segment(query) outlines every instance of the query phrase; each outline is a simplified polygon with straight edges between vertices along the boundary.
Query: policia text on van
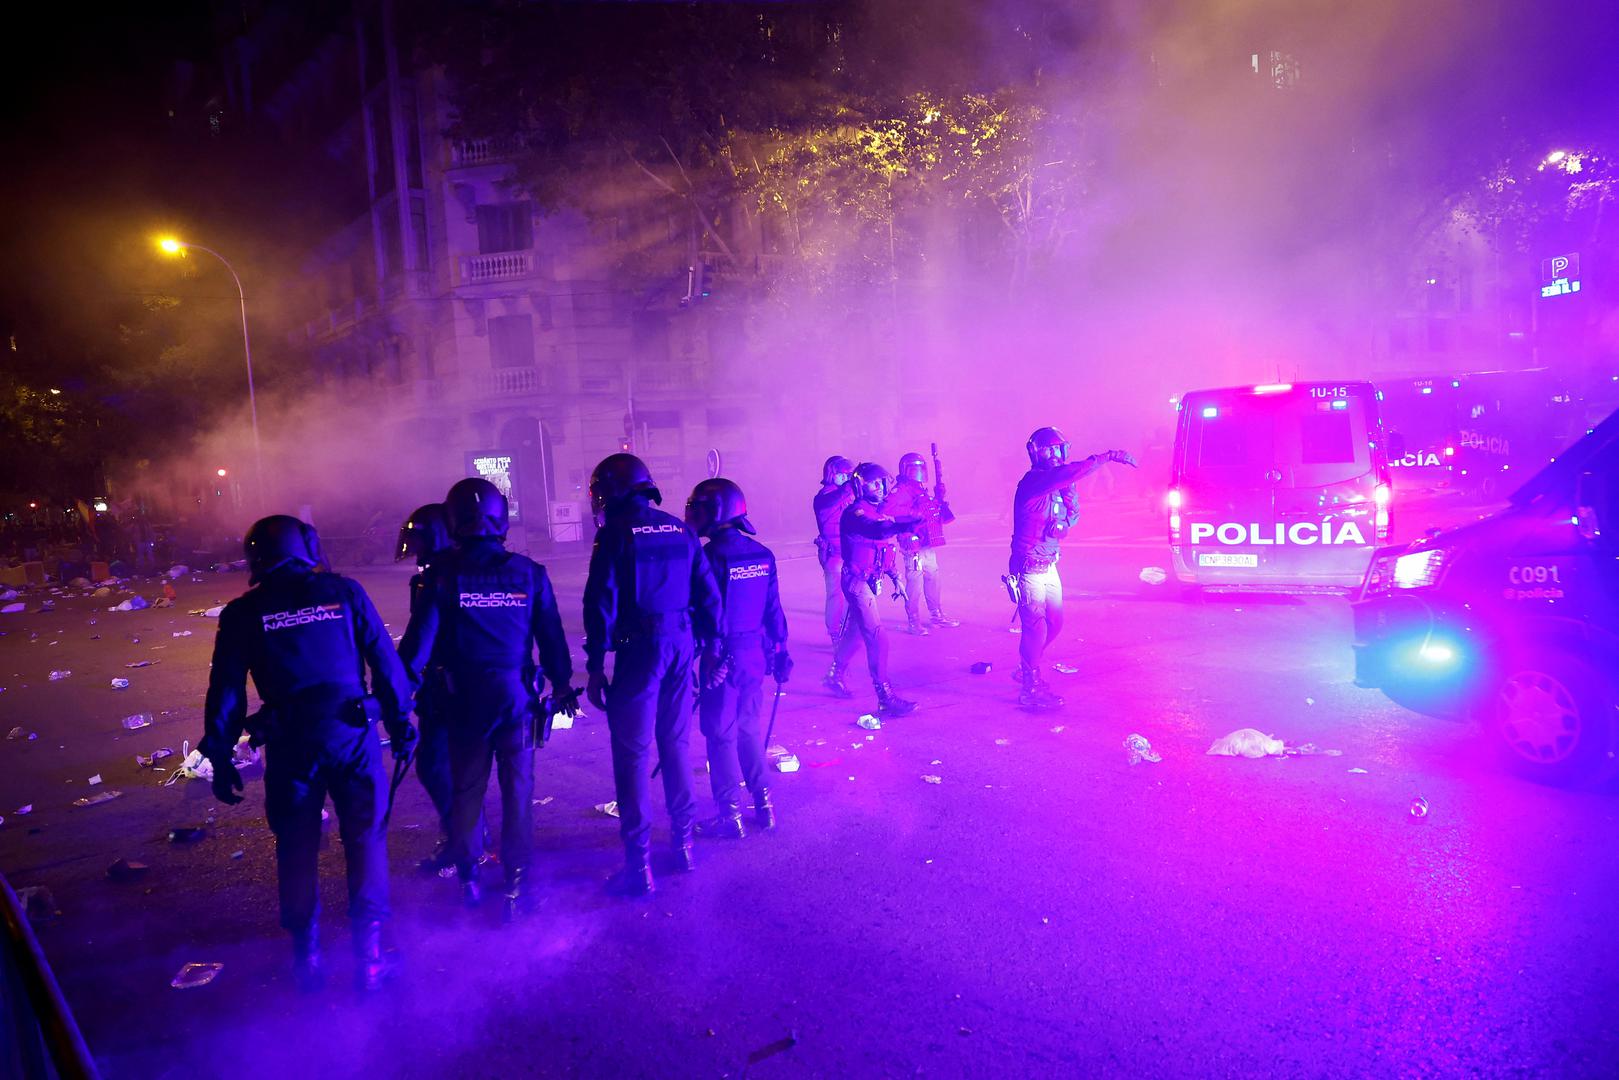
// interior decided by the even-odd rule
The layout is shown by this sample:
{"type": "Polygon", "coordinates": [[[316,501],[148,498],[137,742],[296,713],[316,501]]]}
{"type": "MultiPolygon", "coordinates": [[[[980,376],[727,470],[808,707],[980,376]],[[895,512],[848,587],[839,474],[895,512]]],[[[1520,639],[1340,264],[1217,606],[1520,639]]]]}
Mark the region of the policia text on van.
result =
{"type": "Polygon", "coordinates": [[[1374,544],[1386,541],[1390,525],[1389,465],[1375,391],[1368,382],[1279,384],[1191,391],[1181,401],[1167,506],[1169,543],[1176,577],[1184,584],[1221,590],[1346,591],[1360,584],[1374,544]]]}
{"type": "Polygon", "coordinates": [[[1616,411],[1561,454],[1512,495],[1508,508],[1483,520],[1412,544],[1378,551],[1354,607],[1357,685],[1380,688],[1395,702],[1432,715],[1477,717],[1509,763],[1523,773],[1557,782],[1601,781],[1619,774],[1619,415],[1616,411]]]}

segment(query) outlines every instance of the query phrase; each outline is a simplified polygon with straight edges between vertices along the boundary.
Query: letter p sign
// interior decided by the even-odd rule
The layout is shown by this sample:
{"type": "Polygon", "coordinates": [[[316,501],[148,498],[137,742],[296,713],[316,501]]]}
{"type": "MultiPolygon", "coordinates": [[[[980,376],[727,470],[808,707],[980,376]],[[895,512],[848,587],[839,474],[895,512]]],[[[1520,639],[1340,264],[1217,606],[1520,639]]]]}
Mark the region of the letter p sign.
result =
{"type": "Polygon", "coordinates": [[[1563,277],[1568,268],[1570,259],[1566,256],[1555,256],[1550,259],[1551,276],[1554,278],[1563,277]]]}

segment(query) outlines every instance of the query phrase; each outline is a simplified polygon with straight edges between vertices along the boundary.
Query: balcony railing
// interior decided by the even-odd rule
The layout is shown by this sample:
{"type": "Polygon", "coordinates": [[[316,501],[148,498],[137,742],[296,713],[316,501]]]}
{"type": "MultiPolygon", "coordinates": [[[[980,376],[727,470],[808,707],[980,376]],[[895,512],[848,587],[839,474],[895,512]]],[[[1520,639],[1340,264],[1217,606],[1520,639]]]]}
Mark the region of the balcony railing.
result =
{"type": "Polygon", "coordinates": [[[451,143],[451,167],[464,167],[497,163],[509,160],[524,150],[526,141],[518,136],[502,136],[461,139],[451,143]]]}
{"type": "Polygon", "coordinates": [[[555,388],[555,379],[549,370],[533,367],[514,367],[467,373],[463,376],[464,384],[475,398],[494,398],[532,396],[552,393],[555,388]]]}
{"type": "Polygon", "coordinates": [[[528,250],[461,256],[459,262],[459,284],[468,285],[509,280],[533,276],[535,272],[535,252],[528,250]]]}

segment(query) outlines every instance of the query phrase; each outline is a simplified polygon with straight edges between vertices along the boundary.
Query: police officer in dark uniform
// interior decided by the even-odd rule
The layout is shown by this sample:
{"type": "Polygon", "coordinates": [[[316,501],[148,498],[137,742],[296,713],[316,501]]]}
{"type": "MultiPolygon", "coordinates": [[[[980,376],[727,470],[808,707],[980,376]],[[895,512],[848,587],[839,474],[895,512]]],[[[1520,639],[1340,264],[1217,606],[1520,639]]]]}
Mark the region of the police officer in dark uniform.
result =
{"type": "Polygon", "coordinates": [[[855,468],[851,482],[857,499],[844,511],[839,525],[843,562],[840,584],[848,606],[848,628],[837,644],[831,667],[822,685],[836,697],[853,697],[842,676],[863,642],[880,712],[899,717],[915,710],[915,704],[896,695],[888,678],[888,643],[878,603],[887,582],[889,594],[897,599],[902,595],[900,562],[895,537],[915,528],[921,521],[916,517],[892,518],[880,510],[892,489],[892,477],[882,465],[866,462],[855,468]]]}
{"type": "Polygon", "coordinates": [[[908,452],[900,458],[896,485],[884,506],[884,512],[893,517],[916,517],[921,521],[914,530],[899,534],[898,543],[905,560],[906,580],[906,608],[910,633],[921,636],[929,634],[928,624],[922,620],[922,605],[925,598],[932,625],[943,628],[957,627],[961,623],[948,615],[943,608],[937,549],[945,545],[944,526],[955,522],[955,516],[946,499],[944,482],[937,477],[932,492],[927,488],[927,464],[920,453],[908,452]]]}
{"type": "Polygon", "coordinates": [[[551,583],[543,567],[503,546],[509,523],[508,501],[492,483],[479,477],[457,481],[443,500],[455,546],[435,559],[425,573],[422,602],[413,612],[400,648],[406,668],[419,683],[429,659],[441,656],[448,699],[453,794],[450,827],[450,853],[468,907],[482,902],[476,867],[482,848],[482,807],[492,765],[497,765],[502,807],[501,856],[507,919],[516,917],[522,900],[532,847],[533,756],[537,718],[541,716],[533,657],[537,646],[540,669],[551,685],[555,711],[573,712],[572,663],[551,583]]]}
{"type": "Polygon", "coordinates": [[[854,500],[854,492],[849,483],[854,464],[846,457],[834,455],[824,462],[822,484],[812,502],[817,527],[816,548],[823,575],[825,594],[825,625],[828,636],[835,646],[846,626],[847,608],[841,585],[843,560],[840,533],[842,514],[854,500]]]}
{"type": "Polygon", "coordinates": [[[744,784],[753,801],[756,824],[767,830],[775,827],[775,814],[766,779],[765,743],[759,717],[764,678],[769,673],[779,687],[789,676],[792,661],[786,651],[787,625],[781,602],[775,556],[754,538],[743,492],[734,482],[720,477],[699,482],[686,505],[686,523],[707,540],[704,549],[723,599],[723,617],[718,637],[702,642],[700,670],[704,674],[699,701],[700,726],[707,743],[711,788],[720,814],[711,829],[718,836],[741,839],[747,834],[741,815],[741,790],[744,784]]]}
{"type": "Polygon", "coordinates": [[[1074,462],[1068,461],[1070,442],[1055,428],[1045,427],[1033,432],[1026,445],[1031,468],[1020,480],[1015,490],[1008,584],[1016,600],[1021,627],[1020,667],[1013,677],[1020,682],[1019,704],[1027,708],[1044,709],[1061,707],[1064,701],[1044,681],[1040,666],[1046,646],[1059,634],[1063,624],[1062,583],[1057,571],[1059,544],[1077,519],[1079,507],[1077,482],[1110,461],[1136,467],[1135,459],[1123,450],[1112,450],[1074,462]]]}
{"type": "Polygon", "coordinates": [[[343,844],[358,986],[375,990],[386,974],[381,948],[381,929],[390,912],[385,822],[389,799],[389,780],[374,722],[380,719],[389,733],[394,759],[408,763],[417,736],[407,719],[411,701],[408,679],[380,617],[361,586],[337,574],[316,572],[321,559],[316,530],[295,518],[277,514],[254,523],[243,540],[251,577],[249,592],[226,605],[219,619],[199,750],[213,765],[213,791],[223,803],[240,803],[243,783],[231,755],[244,727],[266,747],[265,792],[267,822],[276,838],[281,925],[293,935],[295,972],[300,987],[313,990],[324,982],[318,936],[317,864],[323,807],[329,794],[336,809],[343,844]],[[246,679],[250,673],[264,706],[250,725],[246,713],[246,679]]]}
{"type": "MultiPolygon", "coordinates": [[[[438,850],[421,864],[424,871],[436,872],[449,865],[450,816],[453,790],[449,750],[450,738],[447,688],[444,675],[443,639],[436,642],[435,655],[430,656],[414,701],[420,739],[414,768],[439,817],[441,838],[438,850]]],[[[394,561],[413,560],[418,572],[410,579],[410,610],[413,615],[425,600],[425,571],[430,564],[452,547],[447,514],[442,503],[433,503],[417,508],[400,528],[394,561]]]]}
{"type": "Polygon", "coordinates": [[[611,454],[596,467],[590,481],[591,504],[601,526],[595,538],[584,597],[588,691],[591,702],[606,711],[611,735],[615,786],[627,867],[615,884],[618,890],[635,896],[652,892],[654,882],[650,865],[650,779],[652,746],[657,746],[677,865],[682,871],[694,868],[692,841],[696,814],[688,758],[694,622],[697,636],[707,641],[721,635],[722,603],[709,561],[704,557],[695,534],[678,518],[655,508],[662,498],[643,462],[631,454],[611,454]],[[605,653],[616,652],[611,682],[605,673],[605,653]]]}

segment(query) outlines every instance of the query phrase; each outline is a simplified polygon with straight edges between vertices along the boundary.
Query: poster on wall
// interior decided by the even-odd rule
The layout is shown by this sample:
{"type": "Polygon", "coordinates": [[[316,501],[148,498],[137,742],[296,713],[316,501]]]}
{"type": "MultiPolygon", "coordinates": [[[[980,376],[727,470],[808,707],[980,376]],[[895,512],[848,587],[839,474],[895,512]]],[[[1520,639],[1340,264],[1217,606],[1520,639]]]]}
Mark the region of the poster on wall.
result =
{"type": "Polygon", "coordinates": [[[497,451],[468,452],[466,456],[468,474],[489,480],[508,500],[510,519],[512,523],[519,523],[523,521],[515,484],[516,474],[515,455],[509,452],[497,451]]]}

